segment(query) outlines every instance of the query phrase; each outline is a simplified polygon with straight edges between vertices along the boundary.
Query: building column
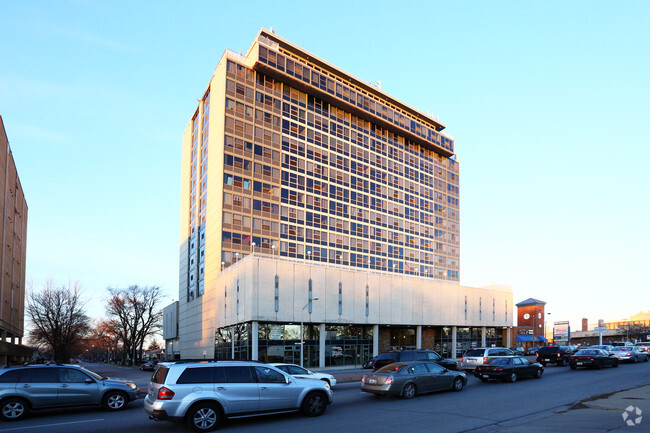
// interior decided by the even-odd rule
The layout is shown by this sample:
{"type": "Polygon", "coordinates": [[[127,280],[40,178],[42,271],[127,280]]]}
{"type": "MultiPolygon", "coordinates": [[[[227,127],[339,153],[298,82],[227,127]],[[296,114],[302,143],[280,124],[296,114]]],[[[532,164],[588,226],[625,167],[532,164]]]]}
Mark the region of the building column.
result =
{"type": "Polygon", "coordinates": [[[259,355],[258,351],[259,339],[259,326],[258,321],[252,321],[251,323],[252,343],[252,352],[251,357],[254,361],[258,360],[259,355]]]}
{"type": "Polygon", "coordinates": [[[420,325],[416,326],[416,349],[422,349],[422,327],[423,326],[420,325]]]}
{"type": "Polygon", "coordinates": [[[235,326],[232,326],[231,329],[231,359],[235,359],[235,326]]]}
{"type": "Polygon", "coordinates": [[[481,347],[487,347],[486,336],[486,328],[484,325],[481,329],[481,347]]]}
{"type": "Polygon", "coordinates": [[[512,327],[507,327],[509,328],[506,328],[507,335],[506,339],[507,345],[506,347],[508,348],[512,347],[511,337],[512,331],[512,327]]]}
{"type": "Polygon", "coordinates": [[[326,325],[322,322],[319,326],[319,368],[325,368],[326,350],[326,325]]]}
{"type": "Polygon", "coordinates": [[[456,349],[457,345],[457,328],[456,326],[452,326],[452,343],[451,354],[451,358],[454,359],[457,357],[457,353],[456,349]]]}
{"type": "Polygon", "coordinates": [[[374,357],[378,356],[379,352],[379,325],[373,325],[373,357],[374,357]]]}

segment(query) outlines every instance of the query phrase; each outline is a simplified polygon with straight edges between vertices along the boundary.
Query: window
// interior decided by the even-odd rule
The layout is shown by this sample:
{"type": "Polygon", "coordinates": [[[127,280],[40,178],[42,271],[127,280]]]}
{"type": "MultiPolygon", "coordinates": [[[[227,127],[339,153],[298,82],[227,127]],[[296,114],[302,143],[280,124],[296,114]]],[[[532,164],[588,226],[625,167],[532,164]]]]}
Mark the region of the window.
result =
{"type": "Polygon", "coordinates": [[[263,383],[286,383],[285,376],[273,369],[268,367],[257,367],[256,365],[255,370],[258,380],[258,382],[263,383]]]}
{"type": "Polygon", "coordinates": [[[56,368],[44,367],[46,368],[31,368],[26,371],[21,380],[21,382],[42,383],[56,383],[58,380],[58,373],[56,368]]]}
{"type": "Polygon", "coordinates": [[[234,366],[230,367],[222,367],[225,373],[226,381],[229,383],[252,383],[253,381],[251,374],[250,367],[246,366],[234,366]]]}
{"type": "Polygon", "coordinates": [[[445,370],[444,368],[437,364],[432,363],[429,363],[425,364],[428,369],[430,373],[439,374],[443,373],[445,370]]]}
{"type": "Polygon", "coordinates": [[[225,378],[223,369],[214,367],[200,367],[196,368],[186,368],[177,380],[177,384],[188,384],[207,383],[211,383],[215,381],[214,376],[220,376],[222,380],[215,380],[218,382],[225,382],[225,378]],[[215,370],[219,370],[218,374],[215,370]]]}
{"type": "Polygon", "coordinates": [[[59,381],[65,383],[85,383],[86,379],[90,378],[84,373],[78,370],[69,368],[60,368],[59,371],[59,381]]]}

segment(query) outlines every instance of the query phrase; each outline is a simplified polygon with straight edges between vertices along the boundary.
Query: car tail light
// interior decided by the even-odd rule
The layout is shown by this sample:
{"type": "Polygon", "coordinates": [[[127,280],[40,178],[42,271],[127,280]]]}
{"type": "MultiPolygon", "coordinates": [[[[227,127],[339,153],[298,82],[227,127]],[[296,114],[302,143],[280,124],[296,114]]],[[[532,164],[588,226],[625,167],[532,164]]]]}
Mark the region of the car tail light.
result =
{"type": "Polygon", "coordinates": [[[484,357],[483,360],[484,365],[486,362],[487,364],[488,358],[488,357],[484,357]]]}
{"type": "Polygon", "coordinates": [[[559,352],[557,355],[558,358],[562,356],[561,355],[559,352]]]}
{"type": "Polygon", "coordinates": [[[625,355],[628,356],[632,356],[632,353],[629,352],[625,355]]]}
{"type": "Polygon", "coordinates": [[[363,376],[361,380],[362,383],[365,383],[365,376],[363,376]]]}
{"type": "Polygon", "coordinates": [[[385,381],[385,385],[391,385],[393,382],[393,378],[392,376],[388,376],[385,381]]]}
{"type": "Polygon", "coordinates": [[[504,368],[500,367],[498,367],[493,370],[495,371],[504,371],[504,368]]]}
{"type": "Polygon", "coordinates": [[[160,400],[170,400],[174,397],[175,393],[171,390],[165,387],[161,387],[158,391],[157,399],[160,400]]]}

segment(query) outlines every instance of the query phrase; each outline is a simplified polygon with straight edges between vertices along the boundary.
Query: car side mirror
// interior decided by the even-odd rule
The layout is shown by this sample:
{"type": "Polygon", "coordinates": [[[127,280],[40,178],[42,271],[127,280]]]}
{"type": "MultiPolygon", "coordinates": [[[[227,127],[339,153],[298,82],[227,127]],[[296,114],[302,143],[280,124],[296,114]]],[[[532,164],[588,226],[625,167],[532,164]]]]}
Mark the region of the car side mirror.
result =
{"type": "Polygon", "coordinates": [[[292,383],[292,381],[290,377],[286,376],[285,375],[285,380],[286,384],[288,384],[292,383]]]}
{"type": "Polygon", "coordinates": [[[91,384],[96,382],[94,380],[90,378],[86,378],[85,381],[86,384],[91,384]]]}

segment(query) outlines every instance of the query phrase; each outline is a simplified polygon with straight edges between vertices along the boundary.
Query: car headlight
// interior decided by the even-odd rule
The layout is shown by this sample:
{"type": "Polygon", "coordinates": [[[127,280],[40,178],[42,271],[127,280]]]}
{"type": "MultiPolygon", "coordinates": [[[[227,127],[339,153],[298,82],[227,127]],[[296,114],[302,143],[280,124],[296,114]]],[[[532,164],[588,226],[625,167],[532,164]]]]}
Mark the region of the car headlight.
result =
{"type": "Polygon", "coordinates": [[[137,385],[135,383],[131,382],[127,382],[126,384],[125,382],[126,386],[127,386],[134,390],[138,389],[137,385]]]}

